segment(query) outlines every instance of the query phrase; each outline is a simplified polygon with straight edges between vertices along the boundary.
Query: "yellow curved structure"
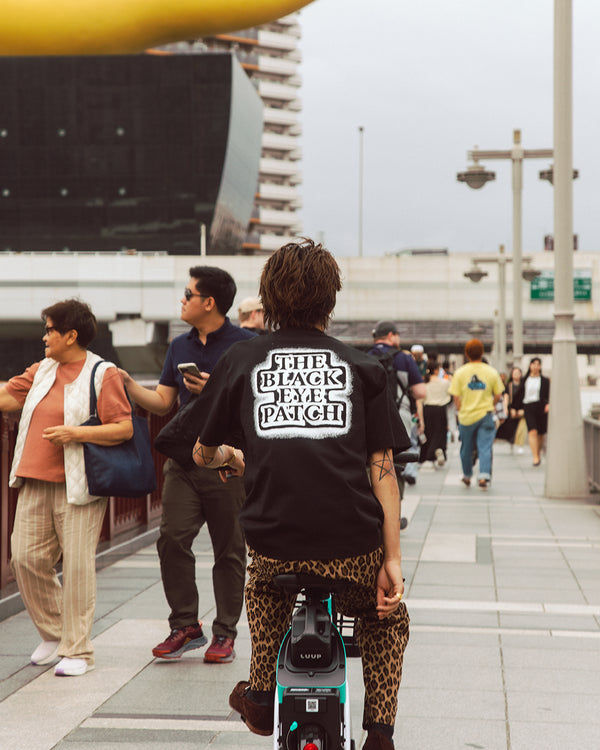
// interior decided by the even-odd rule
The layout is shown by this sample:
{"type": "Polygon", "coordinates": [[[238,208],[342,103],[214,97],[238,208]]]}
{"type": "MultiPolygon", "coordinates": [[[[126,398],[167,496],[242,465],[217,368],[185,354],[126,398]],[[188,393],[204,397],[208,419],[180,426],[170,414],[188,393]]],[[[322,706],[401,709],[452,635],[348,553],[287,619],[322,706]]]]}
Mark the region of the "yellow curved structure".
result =
{"type": "Polygon", "coordinates": [[[52,55],[119,54],[135,53],[156,45],[252,27],[284,16],[308,4],[312,0],[3,0],[0,4],[0,55],[52,55]]]}

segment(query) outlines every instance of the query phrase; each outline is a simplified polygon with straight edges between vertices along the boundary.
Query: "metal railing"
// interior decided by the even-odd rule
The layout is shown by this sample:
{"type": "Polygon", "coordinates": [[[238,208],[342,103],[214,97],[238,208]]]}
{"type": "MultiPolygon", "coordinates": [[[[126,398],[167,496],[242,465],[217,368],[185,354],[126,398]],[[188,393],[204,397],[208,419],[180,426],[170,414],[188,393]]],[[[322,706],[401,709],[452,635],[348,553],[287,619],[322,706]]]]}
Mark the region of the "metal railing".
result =
{"type": "Polygon", "coordinates": [[[593,492],[600,492],[600,420],[590,416],[586,416],[583,421],[584,423],[584,443],[586,455],[586,462],[589,488],[593,492]]]}
{"type": "MultiPolygon", "coordinates": [[[[0,414],[0,590],[14,580],[10,566],[10,541],[14,520],[17,501],[18,490],[9,488],[9,478],[19,421],[20,413],[0,414]]],[[[161,516],[161,494],[165,456],[153,450],[153,456],[157,474],[157,488],[155,492],[139,498],[110,497],[99,541],[112,540],[122,534],[145,528],[161,516]]],[[[147,418],[152,442],[162,427],[171,417],[173,413],[161,417],[148,413],[138,407],[135,412],[147,418]]]]}

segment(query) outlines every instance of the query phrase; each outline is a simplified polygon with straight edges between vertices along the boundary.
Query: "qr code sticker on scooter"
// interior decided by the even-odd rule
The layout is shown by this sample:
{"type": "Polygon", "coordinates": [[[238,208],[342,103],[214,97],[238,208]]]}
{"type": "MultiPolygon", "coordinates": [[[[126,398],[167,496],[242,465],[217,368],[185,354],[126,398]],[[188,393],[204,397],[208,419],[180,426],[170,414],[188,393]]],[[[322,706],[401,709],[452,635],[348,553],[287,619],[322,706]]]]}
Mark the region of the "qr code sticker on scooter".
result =
{"type": "Polygon", "coordinates": [[[307,713],[312,712],[318,712],[319,710],[319,703],[318,699],[307,699],[306,702],[306,711],[307,713]]]}

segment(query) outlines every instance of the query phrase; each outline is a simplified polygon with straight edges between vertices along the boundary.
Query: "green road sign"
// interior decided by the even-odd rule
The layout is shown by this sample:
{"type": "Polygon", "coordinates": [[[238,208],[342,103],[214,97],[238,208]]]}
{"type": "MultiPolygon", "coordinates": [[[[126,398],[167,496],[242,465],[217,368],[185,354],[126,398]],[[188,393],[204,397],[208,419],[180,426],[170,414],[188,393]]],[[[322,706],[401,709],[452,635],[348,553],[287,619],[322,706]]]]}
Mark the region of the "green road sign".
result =
{"type": "MultiPolygon", "coordinates": [[[[545,270],[537,277],[532,280],[530,284],[530,300],[554,301],[554,270],[545,270]]],[[[574,301],[591,301],[592,273],[590,269],[578,269],[574,271],[573,287],[574,301]]]]}

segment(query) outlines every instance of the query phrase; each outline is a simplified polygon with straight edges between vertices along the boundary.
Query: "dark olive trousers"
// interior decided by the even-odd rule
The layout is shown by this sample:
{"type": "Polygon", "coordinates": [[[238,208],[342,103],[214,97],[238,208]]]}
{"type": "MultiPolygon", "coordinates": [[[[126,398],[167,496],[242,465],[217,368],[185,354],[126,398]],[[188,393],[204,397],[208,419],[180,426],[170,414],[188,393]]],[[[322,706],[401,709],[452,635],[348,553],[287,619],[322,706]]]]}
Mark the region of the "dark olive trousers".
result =
{"type": "Polygon", "coordinates": [[[196,467],[187,471],[170,458],[166,463],[162,499],[162,518],[157,546],[165,595],[171,610],[169,621],[171,629],[197,623],[199,614],[199,599],[195,576],[196,561],[192,549],[192,545],[202,526],[207,524],[214,555],[212,573],[216,612],[212,627],[214,635],[235,638],[237,633],[236,626],[242,610],[246,559],[245,541],[238,519],[239,512],[246,497],[241,478],[233,478],[224,483],[216,470],[196,467]]]}

